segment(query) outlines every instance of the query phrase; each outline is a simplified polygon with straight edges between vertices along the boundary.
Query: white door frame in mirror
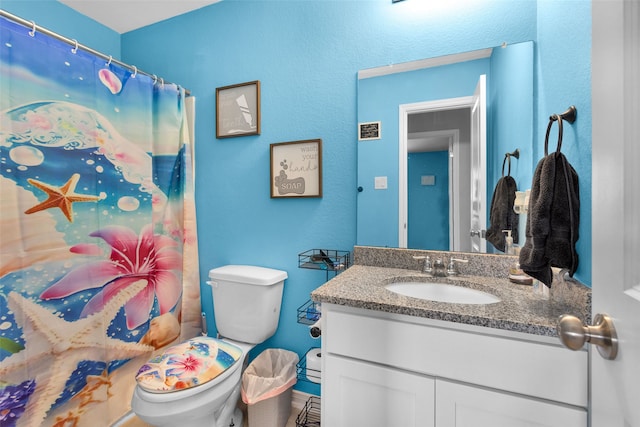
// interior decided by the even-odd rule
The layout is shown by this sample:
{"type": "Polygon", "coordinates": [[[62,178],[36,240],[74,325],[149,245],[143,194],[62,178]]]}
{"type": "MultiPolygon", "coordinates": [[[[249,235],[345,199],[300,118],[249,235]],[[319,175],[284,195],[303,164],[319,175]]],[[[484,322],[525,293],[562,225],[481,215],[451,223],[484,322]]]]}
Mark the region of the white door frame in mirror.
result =
{"type": "Polygon", "coordinates": [[[471,245],[471,252],[487,253],[487,243],[485,238],[487,219],[487,212],[486,167],[486,107],[486,98],[487,94],[486,85],[486,75],[480,75],[473,97],[473,105],[471,109],[471,180],[470,184],[471,188],[470,201],[471,205],[470,212],[471,220],[468,234],[471,245]]]}
{"type": "MultiPolygon", "coordinates": [[[[399,156],[398,203],[399,211],[398,238],[399,248],[407,248],[408,238],[408,190],[407,171],[408,143],[409,135],[408,130],[409,116],[414,114],[465,108],[472,108],[474,100],[472,96],[453,98],[399,105],[399,156]]],[[[450,153],[454,157],[450,156],[449,169],[449,179],[450,216],[454,216],[450,233],[450,251],[464,251],[461,239],[469,237],[461,235],[460,217],[459,206],[453,202],[452,194],[460,194],[460,181],[453,171],[459,169],[456,164],[459,158],[459,137],[458,141],[451,144],[450,153]],[[453,209],[450,208],[453,203],[453,209]]]]}

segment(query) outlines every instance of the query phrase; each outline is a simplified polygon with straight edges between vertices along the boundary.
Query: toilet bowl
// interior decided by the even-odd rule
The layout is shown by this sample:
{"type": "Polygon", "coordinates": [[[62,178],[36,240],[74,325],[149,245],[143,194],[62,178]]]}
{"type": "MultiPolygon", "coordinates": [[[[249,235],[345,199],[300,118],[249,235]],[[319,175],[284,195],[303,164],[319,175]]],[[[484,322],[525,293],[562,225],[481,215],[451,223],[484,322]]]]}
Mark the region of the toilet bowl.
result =
{"type": "Polygon", "coordinates": [[[181,427],[217,427],[242,426],[242,412],[236,407],[239,399],[243,367],[248,353],[256,344],[261,343],[273,335],[278,326],[284,280],[288,277],[286,272],[262,267],[239,265],[229,265],[210,270],[208,283],[212,288],[214,312],[218,333],[223,338],[196,337],[166,349],[163,353],[152,358],[141,367],[136,377],[137,383],[131,401],[132,410],[141,419],[152,426],[181,427]]]}

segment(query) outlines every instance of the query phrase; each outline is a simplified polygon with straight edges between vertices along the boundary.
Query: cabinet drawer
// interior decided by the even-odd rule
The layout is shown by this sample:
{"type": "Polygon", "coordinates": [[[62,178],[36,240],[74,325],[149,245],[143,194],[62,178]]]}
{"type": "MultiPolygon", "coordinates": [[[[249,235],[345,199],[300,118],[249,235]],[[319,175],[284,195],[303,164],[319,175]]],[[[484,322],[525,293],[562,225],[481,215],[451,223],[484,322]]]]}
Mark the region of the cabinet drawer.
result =
{"type": "Polygon", "coordinates": [[[587,408],[588,355],[586,351],[573,352],[561,346],[491,335],[491,329],[487,328],[487,334],[424,325],[333,310],[323,306],[323,347],[325,352],[360,359],[432,376],[446,378],[587,408]]]}

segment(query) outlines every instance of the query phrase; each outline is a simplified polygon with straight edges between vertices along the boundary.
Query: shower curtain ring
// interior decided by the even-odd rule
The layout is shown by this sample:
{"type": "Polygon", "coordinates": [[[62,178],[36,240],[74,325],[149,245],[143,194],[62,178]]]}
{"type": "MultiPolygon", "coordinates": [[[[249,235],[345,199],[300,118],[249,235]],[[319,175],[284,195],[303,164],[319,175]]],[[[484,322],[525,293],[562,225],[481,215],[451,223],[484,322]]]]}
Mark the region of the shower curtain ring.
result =
{"type": "Polygon", "coordinates": [[[112,55],[109,55],[109,58],[107,64],[106,62],[106,66],[110,66],[112,62],[112,55]]]}
{"type": "Polygon", "coordinates": [[[74,54],[76,54],[78,49],[78,41],[74,39],[71,40],[74,42],[75,45],[74,48],[72,48],[71,52],[74,54]]]}
{"type": "Polygon", "coordinates": [[[165,89],[164,88],[164,79],[162,78],[160,78],[161,82],[161,88],[165,89]]]}
{"type": "Polygon", "coordinates": [[[154,74],[152,75],[153,79],[153,85],[155,85],[157,83],[158,77],[154,74]]]}
{"type": "Polygon", "coordinates": [[[131,66],[133,67],[134,71],[133,75],[130,77],[135,78],[136,78],[138,71],[136,66],[135,65],[131,66]]]}
{"type": "Polygon", "coordinates": [[[32,26],[32,30],[27,33],[32,37],[35,37],[36,29],[36,25],[35,21],[31,21],[32,26]]]}

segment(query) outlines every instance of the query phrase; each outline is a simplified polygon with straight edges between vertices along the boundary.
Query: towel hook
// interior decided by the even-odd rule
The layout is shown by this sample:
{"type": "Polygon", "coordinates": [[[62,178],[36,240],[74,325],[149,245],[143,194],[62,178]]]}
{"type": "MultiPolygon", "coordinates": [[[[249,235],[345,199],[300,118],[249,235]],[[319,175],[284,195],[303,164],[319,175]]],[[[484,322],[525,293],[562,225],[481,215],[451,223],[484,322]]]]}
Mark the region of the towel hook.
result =
{"type": "Polygon", "coordinates": [[[35,37],[36,29],[36,25],[35,21],[31,21],[32,27],[31,31],[28,32],[29,36],[34,37],[35,37]]]}
{"type": "Polygon", "coordinates": [[[509,165],[508,166],[508,169],[507,176],[510,176],[511,164],[511,162],[509,154],[507,153],[504,158],[502,168],[502,174],[503,178],[505,176],[504,172],[505,164],[509,165]],[[508,159],[508,163],[507,161],[508,159]]]}
{"type": "Polygon", "coordinates": [[[558,138],[556,152],[559,153],[561,149],[562,142],[563,136],[563,129],[562,120],[559,115],[555,114],[550,117],[550,118],[545,137],[545,143],[544,152],[546,157],[548,154],[548,141],[552,125],[553,125],[554,121],[558,121],[558,138]]]}
{"type": "Polygon", "coordinates": [[[518,159],[520,154],[519,149],[515,149],[513,152],[509,153],[509,152],[505,153],[505,156],[503,161],[502,170],[502,175],[504,178],[504,172],[505,162],[508,166],[508,171],[507,175],[510,176],[511,166],[511,157],[516,157],[514,158],[518,159]],[[507,161],[508,158],[508,163],[507,161]]]}
{"type": "Polygon", "coordinates": [[[577,110],[575,106],[571,105],[567,110],[560,114],[553,114],[550,118],[551,121],[555,121],[561,119],[566,121],[572,124],[573,123],[575,122],[577,115],[577,110]]]}
{"type": "Polygon", "coordinates": [[[552,126],[554,121],[558,121],[558,139],[556,151],[557,153],[560,152],[562,143],[563,135],[563,121],[566,121],[571,124],[575,122],[577,115],[577,110],[575,106],[571,105],[567,110],[562,113],[558,114],[552,114],[549,119],[550,120],[547,129],[545,137],[545,156],[549,155],[548,154],[548,140],[550,132],[552,126]]]}

